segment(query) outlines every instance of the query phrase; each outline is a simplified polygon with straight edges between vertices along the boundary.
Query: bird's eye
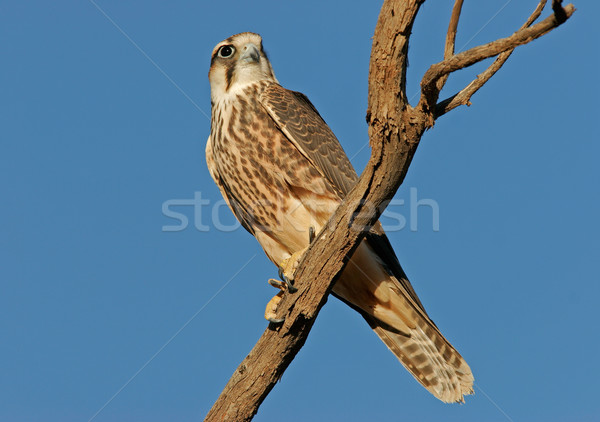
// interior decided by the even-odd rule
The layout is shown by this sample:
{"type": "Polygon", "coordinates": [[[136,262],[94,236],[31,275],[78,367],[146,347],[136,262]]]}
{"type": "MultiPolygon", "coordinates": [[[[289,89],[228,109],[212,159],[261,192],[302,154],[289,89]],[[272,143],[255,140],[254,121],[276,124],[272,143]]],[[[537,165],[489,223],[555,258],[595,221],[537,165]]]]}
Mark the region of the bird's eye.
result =
{"type": "Polygon", "coordinates": [[[231,45],[225,45],[221,47],[218,52],[219,57],[225,58],[229,58],[230,57],[234,54],[235,50],[235,48],[231,45]]]}

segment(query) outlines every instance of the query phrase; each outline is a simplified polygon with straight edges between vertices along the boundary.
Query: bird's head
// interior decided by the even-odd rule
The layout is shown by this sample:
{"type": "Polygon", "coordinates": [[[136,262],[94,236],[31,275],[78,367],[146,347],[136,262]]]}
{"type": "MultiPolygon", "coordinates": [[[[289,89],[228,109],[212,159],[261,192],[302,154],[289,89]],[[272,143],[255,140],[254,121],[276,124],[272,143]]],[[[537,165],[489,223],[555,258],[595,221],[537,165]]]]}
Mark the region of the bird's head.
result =
{"type": "Polygon", "coordinates": [[[214,102],[225,95],[245,86],[250,83],[266,80],[277,82],[270,63],[262,47],[262,37],[256,33],[245,32],[230,37],[216,45],[212,52],[209,79],[211,87],[211,97],[214,102]]]}

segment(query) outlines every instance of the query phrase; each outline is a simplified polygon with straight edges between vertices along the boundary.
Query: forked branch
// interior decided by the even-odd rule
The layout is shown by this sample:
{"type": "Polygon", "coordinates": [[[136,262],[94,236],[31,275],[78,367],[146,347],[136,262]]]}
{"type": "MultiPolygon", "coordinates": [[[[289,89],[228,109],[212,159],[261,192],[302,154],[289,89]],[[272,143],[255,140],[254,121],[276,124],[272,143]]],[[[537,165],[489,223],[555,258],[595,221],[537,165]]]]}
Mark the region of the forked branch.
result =
{"type": "MultiPolygon", "coordinates": [[[[542,36],[561,24],[573,14],[575,9],[571,3],[563,9],[560,5],[560,1],[554,0],[553,5],[554,13],[539,23],[532,26],[523,27],[512,35],[462,52],[431,66],[425,74],[421,83],[421,98],[418,106],[423,112],[430,113],[434,116],[440,116],[441,109],[436,112],[436,104],[439,94],[437,84],[440,79],[453,72],[470,66],[486,59],[514,49],[516,47],[527,43],[542,36]]],[[[488,78],[492,76],[494,71],[488,78]]]]}
{"type": "MultiPolygon", "coordinates": [[[[514,48],[499,54],[494,62],[483,72],[476,77],[468,86],[456,94],[438,103],[435,110],[434,115],[435,119],[445,114],[451,110],[461,105],[470,105],[470,99],[504,64],[511,55],[514,50],[514,48]]],[[[541,0],[534,11],[520,29],[526,28],[530,26],[538,19],[546,4],[547,0],[541,0]]],[[[448,75],[441,78],[445,81],[448,75]]]]}

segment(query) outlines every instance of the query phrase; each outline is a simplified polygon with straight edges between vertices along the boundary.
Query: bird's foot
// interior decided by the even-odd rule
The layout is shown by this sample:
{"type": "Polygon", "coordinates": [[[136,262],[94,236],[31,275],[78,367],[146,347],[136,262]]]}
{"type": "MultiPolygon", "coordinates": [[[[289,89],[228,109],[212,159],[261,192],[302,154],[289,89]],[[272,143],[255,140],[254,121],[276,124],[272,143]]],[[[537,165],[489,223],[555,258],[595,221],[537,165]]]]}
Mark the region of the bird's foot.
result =
{"type": "MultiPolygon", "coordinates": [[[[265,311],[265,318],[272,323],[280,323],[284,321],[283,319],[276,318],[277,307],[285,292],[294,293],[299,290],[293,285],[294,281],[293,277],[295,272],[298,267],[300,260],[308,248],[302,250],[294,253],[280,264],[279,269],[279,278],[282,280],[271,279],[267,280],[269,284],[281,290],[278,294],[273,297],[267,304],[265,311]]],[[[313,242],[315,238],[315,229],[311,226],[309,229],[309,243],[313,242]]]]}
{"type": "Polygon", "coordinates": [[[282,318],[276,318],[276,313],[278,305],[286,291],[294,294],[297,290],[292,284],[292,282],[286,277],[284,275],[281,269],[279,275],[283,281],[278,280],[274,279],[269,279],[268,283],[272,286],[280,289],[280,292],[276,295],[267,303],[265,311],[265,317],[269,322],[277,324],[282,322],[285,320],[282,318]]]}
{"type": "MultiPolygon", "coordinates": [[[[282,318],[276,318],[276,313],[278,305],[282,298],[284,293],[284,289],[280,287],[282,290],[276,295],[267,303],[264,316],[269,322],[277,324],[282,322],[285,320],[282,318]]],[[[277,281],[272,279],[268,282],[273,285],[275,285],[270,281],[277,281]]]]}
{"type": "Polygon", "coordinates": [[[293,284],[294,282],[292,278],[288,277],[285,273],[284,269],[280,267],[278,271],[279,278],[283,281],[278,281],[280,280],[270,279],[269,282],[272,286],[281,288],[283,290],[287,289],[290,293],[294,293],[298,290],[293,284]]]}
{"type": "Polygon", "coordinates": [[[287,286],[288,290],[292,293],[298,290],[293,286],[294,282],[294,274],[298,267],[299,263],[307,248],[301,250],[294,253],[289,257],[282,261],[279,267],[279,276],[287,286]]]}

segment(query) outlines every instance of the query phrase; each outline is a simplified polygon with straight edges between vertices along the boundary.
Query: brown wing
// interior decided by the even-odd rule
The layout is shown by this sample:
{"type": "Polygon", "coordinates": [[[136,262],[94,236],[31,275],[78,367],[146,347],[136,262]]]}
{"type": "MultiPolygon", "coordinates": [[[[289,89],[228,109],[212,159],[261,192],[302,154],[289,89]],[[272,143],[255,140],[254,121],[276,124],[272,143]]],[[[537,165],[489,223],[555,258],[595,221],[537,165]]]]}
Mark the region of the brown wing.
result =
{"type": "MultiPolygon", "coordinates": [[[[286,89],[277,84],[272,83],[261,94],[260,101],[277,125],[287,137],[296,147],[330,183],[338,192],[340,199],[345,198],[359,178],[338,140],[310,101],[304,94],[286,89]]],[[[402,268],[389,241],[380,224],[376,223],[366,239],[385,264],[386,268],[390,274],[395,276],[407,294],[423,312],[427,315],[420,301],[402,268]]]]}
{"type": "Polygon", "coordinates": [[[260,101],[275,122],[288,138],[298,149],[322,174],[339,193],[340,198],[344,198],[352,188],[358,179],[357,175],[338,140],[322,118],[316,109],[304,94],[286,89],[277,84],[272,83],[261,94],[260,101]]]}

